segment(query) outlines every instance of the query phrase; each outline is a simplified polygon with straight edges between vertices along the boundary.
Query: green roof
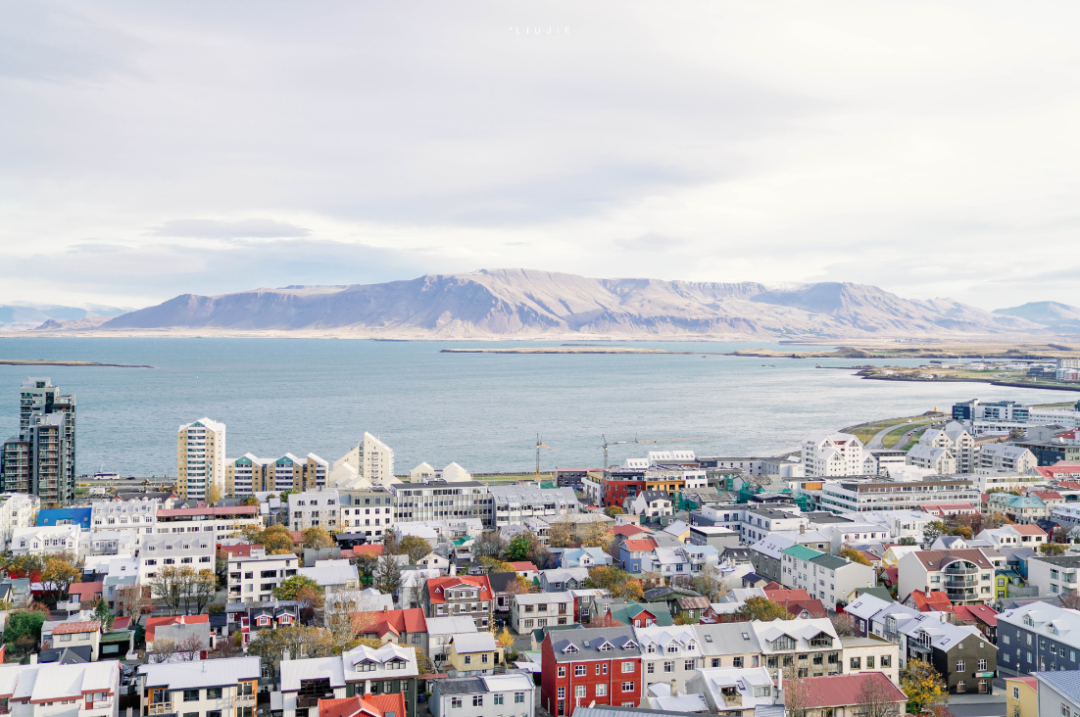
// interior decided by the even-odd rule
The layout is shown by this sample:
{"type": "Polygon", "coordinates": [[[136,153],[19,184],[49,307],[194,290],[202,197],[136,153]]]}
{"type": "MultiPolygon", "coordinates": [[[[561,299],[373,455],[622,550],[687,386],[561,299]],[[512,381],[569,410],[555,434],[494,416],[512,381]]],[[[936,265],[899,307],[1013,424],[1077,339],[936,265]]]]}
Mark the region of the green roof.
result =
{"type": "Polygon", "coordinates": [[[781,551],[784,554],[792,556],[801,560],[809,561],[826,554],[802,545],[793,545],[781,551]]]}
{"type": "Polygon", "coordinates": [[[818,565],[831,570],[837,570],[847,565],[849,561],[830,554],[819,554],[819,556],[812,559],[812,562],[818,565]]]}
{"type": "Polygon", "coordinates": [[[101,642],[129,642],[132,638],[133,632],[130,630],[110,630],[102,634],[101,642]]]}
{"type": "Polygon", "coordinates": [[[627,626],[633,626],[633,619],[642,612],[647,610],[652,614],[656,614],[656,620],[655,624],[658,626],[673,626],[673,620],[668,609],[656,610],[651,610],[646,606],[635,603],[628,603],[619,605],[610,605],[611,616],[615,619],[627,626]]]}
{"type": "Polygon", "coordinates": [[[857,588],[855,591],[857,597],[868,594],[886,601],[887,602],[894,602],[892,597],[887,588],[880,586],[876,587],[864,588],[857,588]]]}
{"type": "Polygon", "coordinates": [[[541,489],[554,489],[558,487],[554,482],[550,481],[543,481],[539,484],[541,489]]]}

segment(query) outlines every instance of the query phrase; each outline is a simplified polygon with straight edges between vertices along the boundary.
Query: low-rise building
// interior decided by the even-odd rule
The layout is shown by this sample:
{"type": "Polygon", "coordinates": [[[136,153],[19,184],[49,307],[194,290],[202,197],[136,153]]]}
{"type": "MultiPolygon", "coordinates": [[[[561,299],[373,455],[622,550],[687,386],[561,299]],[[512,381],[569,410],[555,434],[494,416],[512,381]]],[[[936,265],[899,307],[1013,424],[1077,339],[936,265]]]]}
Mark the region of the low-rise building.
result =
{"type": "Polygon", "coordinates": [[[998,664],[1003,675],[1020,676],[1046,671],[1071,671],[1080,670],[1080,612],[1044,602],[1033,602],[1000,612],[997,617],[998,655],[998,664]]]}
{"type": "Polygon", "coordinates": [[[947,449],[919,443],[912,447],[908,452],[905,459],[906,464],[928,469],[939,475],[949,475],[957,472],[956,460],[947,449]]]}
{"type": "Polygon", "coordinates": [[[388,643],[377,649],[362,645],[338,656],[285,660],[280,663],[282,717],[303,717],[305,711],[317,706],[320,698],[342,698],[367,695],[404,694],[406,704],[406,717],[416,717],[418,667],[414,649],[388,643]]]}
{"type": "Polygon", "coordinates": [[[798,681],[795,685],[785,683],[785,692],[795,692],[790,697],[792,703],[800,706],[807,715],[842,717],[862,717],[866,711],[867,695],[871,695],[876,709],[882,714],[900,715],[904,713],[907,701],[906,695],[895,683],[879,672],[857,673],[823,677],[816,677],[798,681]]]}
{"type": "Polygon", "coordinates": [[[455,636],[477,634],[477,628],[473,619],[468,617],[449,616],[445,617],[426,617],[426,622],[428,641],[428,655],[441,672],[443,663],[448,659],[450,650],[450,642],[455,636]]]}
{"type": "Polygon", "coordinates": [[[880,672],[886,675],[893,684],[900,684],[899,644],[874,635],[865,637],[840,637],[844,655],[844,673],[851,674],[866,672],[880,672]]]}
{"type": "Polygon", "coordinates": [[[61,713],[70,717],[115,717],[119,714],[120,686],[120,662],[113,660],[108,661],[68,664],[25,664],[11,663],[4,665],[0,674],[0,688],[6,713],[18,717],[52,717],[61,713]]]}
{"type": "Polygon", "coordinates": [[[910,620],[900,630],[906,637],[907,660],[921,660],[930,664],[943,677],[949,694],[962,694],[968,692],[992,695],[994,679],[997,675],[998,649],[977,628],[970,626],[961,626],[935,620],[931,616],[917,624],[910,620]]]}
{"type": "Polygon", "coordinates": [[[575,605],[574,597],[569,591],[561,592],[527,593],[514,595],[511,600],[510,613],[510,624],[517,633],[523,635],[534,629],[550,626],[576,624],[575,605]]]}
{"type": "Polygon", "coordinates": [[[288,496],[288,527],[294,531],[302,531],[312,527],[316,527],[332,532],[337,532],[342,529],[342,508],[340,496],[337,490],[310,490],[300,493],[293,493],[288,496]]]}
{"type": "Polygon", "coordinates": [[[799,678],[839,674],[842,669],[843,646],[829,618],[800,620],[776,620],[769,622],[757,621],[746,623],[755,633],[763,654],[766,667],[775,679],[782,666],[794,661],[799,678]]]}
{"type": "Polygon", "coordinates": [[[324,560],[316,560],[314,565],[310,567],[301,567],[295,572],[314,581],[324,589],[324,593],[344,593],[359,590],[360,586],[360,581],[358,569],[349,559],[328,559],[324,560]]]}
{"type": "Polygon", "coordinates": [[[223,541],[246,527],[263,528],[263,523],[258,506],[230,506],[228,507],[210,507],[159,509],[157,513],[157,521],[154,527],[155,535],[160,535],[204,532],[209,534],[213,541],[223,541]]]}
{"type": "Polygon", "coordinates": [[[1035,456],[1029,449],[1023,447],[1000,443],[985,444],[978,453],[979,470],[997,473],[1024,473],[1032,470],[1039,464],[1035,456]]]}
{"type": "Polygon", "coordinates": [[[158,498],[146,498],[127,500],[93,501],[92,505],[91,520],[93,530],[130,530],[141,535],[153,535],[157,519],[157,512],[161,506],[158,498]]]}
{"type": "Polygon", "coordinates": [[[1038,685],[1036,690],[1038,715],[1063,715],[1067,709],[1072,715],[1080,711],[1080,687],[1077,683],[1078,675],[1077,671],[1061,671],[1057,672],[1041,672],[1034,675],[1038,685]]]}
{"type": "Polygon", "coordinates": [[[512,485],[510,486],[491,486],[490,492],[494,502],[494,524],[496,528],[512,524],[520,524],[527,518],[536,518],[549,522],[554,518],[581,512],[581,506],[572,488],[543,488],[525,485],[512,485]]]}
{"type": "Polygon", "coordinates": [[[535,687],[531,678],[526,673],[512,672],[502,675],[488,675],[446,679],[434,681],[429,705],[433,717],[502,717],[507,714],[516,717],[535,717],[535,687]]]}
{"type": "Polygon", "coordinates": [[[229,598],[230,602],[266,602],[272,600],[272,591],[288,578],[297,574],[299,560],[294,553],[284,555],[272,555],[260,558],[256,557],[238,557],[229,559],[227,569],[229,598]]]}
{"type": "Polygon", "coordinates": [[[41,625],[41,649],[61,649],[69,647],[88,647],[90,651],[90,661],[97,661],[100,651],[102,625],[101,621],[90,619],[90,613],[83,613],[67,620],[57,621],[47,621],[41,625]]]}
{"type": "Polygon", "coordinates": [[[1038,678],[1027,676],[1005,678],[1006,692],[1006,716],[1011,717],[1038,717],[1038,678]]]}
{"type": "Polygon", "coordinates": [[[150,585],[161,569],[168,567],[189,567],[197,572],[215,569],[215,543],[213,534],[209,532],[177,535],[140,535],[139,574],[138,583],[145,586],[150,585]]]}
{"type": "Polygon", "coordinates": [[[925,593],[944,590],[953,604],[973,604],[984,603],[992,599],[995,565],[981,549],[963,549],[959,550],[928,550],[916,551],[903,555],[898,562],[899,573],[898,598],[903,602],[913,590],[921,590],[925,593]]]}
{"type": "Polygon", "coordinates": [[[341,531],[363,534],[369,541],[378,542],[391,530],[395,522],[394,507],[394,497],[386,487],[380,486],[353,488],[340,491],[341,495],[348,495],[352,502],[341,506],[341,531]]]}
{"type": "Polygon", "coordinates": [[[56,525],[50,526],[22,527],[13,529],[10,547],[12,555],[17,557],[26,555],[45,556],[66,553],[76,554],[82,530],[79,525],[56,525]]]}
{"type": "Polygon", "coordinates": [[[612,627],[557,631],[548,633],[542,646],[541,705],[552,717],[571,716],[578,707],[594,704],[635,707],[641,702],[643,692],[642,687],[641,652],[631,627],[612,627]]]}
{"type": "Polygon", "coordinates": [[[433,480],[422,483],[393,483],[387,487],[395,498],[395,521],[416,521],[443,520],[454,517],[475,518],[480,519],[485,527],[494,527],[493,511],[494,501],[487,485],[476,481],[458,481],[433,480]]]}
{"type": "Polygon", "coordinates": [[[449,577],[429,579],[421,595],[423,608],[427,617],[467,616],[473,619],[478,629],[487,630],[491,625],[494,609],[494,598],[487,576],[453,576],[449,577]]]}
{"type": "Polygon", "coordinates": [[[40,505],[40,500],[39,496],[17,493],[2,493],[0,497],[0,551],[9,550],[15,528],[29,528],[34,526],[40,505]]]}
{"type": "Polygon", "coordinates": [[[453,636],[450,641],[449,652],[447,659],[451,676],[475,676],[483,674],[494,674],[494,668],[502,662],[502,651],[491,632],[482,631],[474,634],[465,634],[453,636]]]}
{"type": "Polygon", "coordinates": [[[258,693],[258,681],[261,675],[261,662],[259,657],[235,657],[214,660],[210,669],[204,661],[190,661],[139,665],[136,680],[137,690],[142,702],[142,715],[184,715],[188,717],[220,717],[224,715],[235,717],[254,717],[258,693]]]}
{"type": "Polygon", "coordinates": [[[805,589],[812,599],[820,599],[824,605],[834,608],[839,600],[846,601],[854,590],[876,586],[876,574],[873,568],[847,559],[813,550],[800,545],[795,545],[781,551],[783,556],[781,584],[788,588],[805,589]]]}
{"type": "Polygon", "coordinates": [[[688,694],[702,695],[711,714],[737,714],[754,717],[760,709],[762,715],[778,714],[784,711],[783,692],[774,682],[767,669],[763,667],[745,668],[718,667],[699,670],[687,680],[688,694]]]}
{"type": "Polygon", "coordinates": [[[650,518],[666,516],[674,514],[673,504],[670,495],[663,491],[647,490],[632,498],[627,496],[622,507],[627,513],[645,516],[650,518]]]}
{"type": "Polygon", "coordinates": [[[655,684],[669,684],[673,692],[685,692],[687,680],[694,676],[697,670],[705,666],[705,659],[697,633],[692,625],[673,626],[634,627],[634,634],[641,653],[643,676],[643,691],[655,684]]]}
{"type": "Polygon", "coordinates": [[[1015,495],[1007,493],[993,493],[988,496],[986,504],[986,513],[1001,513],[1016,523],[1027,524],[1047,518],[1050,513],[1048,506],[1039,498],[1033,495],[1015,495]]]}

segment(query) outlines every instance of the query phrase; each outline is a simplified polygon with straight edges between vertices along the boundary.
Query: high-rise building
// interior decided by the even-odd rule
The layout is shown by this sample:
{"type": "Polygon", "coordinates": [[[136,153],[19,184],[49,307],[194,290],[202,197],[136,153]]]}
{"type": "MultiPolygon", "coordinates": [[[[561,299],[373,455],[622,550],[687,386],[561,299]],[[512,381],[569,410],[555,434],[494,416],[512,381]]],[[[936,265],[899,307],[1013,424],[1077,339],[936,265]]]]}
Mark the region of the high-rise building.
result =
{"type": "Polygon", "coordinates": [[[330,479],[336,483],[350,476],[360,477],[372,485],[387,485],[394,482],[394,451],[377,437],[365,431],[361,442],[334,463],[330,479]]]}
{"type": "Polygon", "coordinates": [[[329,465],[327,461],[312,453],[302,459],[290,453],[285,454],[279,458],[260,458],[248,452],[239,458],[227,461],[225,468],[225,496],[230,497],[240,497],[249,496],[255,492],[267,492],[320,490],[325,487],[329,465]]]}
{"type": "Polygon", "coordinates": [[[64,507],[74,501],[76,466],[76,401],[74,396],[60,394],[59,387],[52,385],[49,378],[29,377],[22,385],[20,392],[20,433],[5,442],[0,450],[0,475],[2,479],[1,491],[38,495],[44,507],[64,507]]]}
{"type": "Polygon", "coordinates": [[[213,485],[219,497],[223,497],[225,488],[225,467],[226,425],[204,417],[198,421],[180,426],[178,430],[178,493],[181,499],[207,500],[210,496],[210,490],[213,485]]]}

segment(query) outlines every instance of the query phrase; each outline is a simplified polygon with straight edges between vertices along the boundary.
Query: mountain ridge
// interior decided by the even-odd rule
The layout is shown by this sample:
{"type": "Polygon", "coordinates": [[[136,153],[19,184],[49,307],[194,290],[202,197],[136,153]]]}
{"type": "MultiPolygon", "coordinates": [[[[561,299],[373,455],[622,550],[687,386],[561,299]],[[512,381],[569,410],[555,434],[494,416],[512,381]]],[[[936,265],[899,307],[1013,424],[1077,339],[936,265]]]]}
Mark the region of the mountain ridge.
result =
{"type": "Polygon", "coordinates": [[[104,332],[199,330],[246,333],[275,332],[363,337],[454,339],[591,337],[636,338],[752,338],[815,339],[1038,334],[1052,333],[1045,325],[1017,316],[989,312],[948,299],[909,300],[870,285],[842,282],[824,282],[770,286],[757,282],[692,282],[643,278],[596,279],[572,274],[524,269],[485,269],[470,273],[436,274],[378,284],[330,285],[293,285],[277,289],[263,288],[215,296],[183,294],[160,304],[111,318],[94,329],[104,332]]]}

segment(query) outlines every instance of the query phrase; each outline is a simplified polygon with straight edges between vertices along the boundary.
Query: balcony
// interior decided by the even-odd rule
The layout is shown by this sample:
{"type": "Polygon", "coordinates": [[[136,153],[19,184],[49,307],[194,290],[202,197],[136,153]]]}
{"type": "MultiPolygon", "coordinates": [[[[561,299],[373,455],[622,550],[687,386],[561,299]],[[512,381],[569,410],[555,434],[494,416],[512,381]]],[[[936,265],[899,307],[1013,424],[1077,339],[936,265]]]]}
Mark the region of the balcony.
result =
{"type": "Polygon", "coordinates": [[[967,567],[957,564],[952,564],[943,569],[943,573],[947,575],[976,575],[980,570],[976,567],[967,567]]]}
{"type": "Polygon", "coordinates": [[[306,708],[317,707],[320,699],[333,699],[333,692],[322,695],[302,695],[297,697],[297,708],[306,708]]]}
{"type": "Polygon", "coordinates": [[[174,713],[171,702],[163,702],[152,704],[148,707],[149,715],[160,715],[174,713]]]}
{"type": "Polygon", "coordinates": [[[946,587],[972,587],[977,585],[978,581],[976,576],[947,576],[945,582],[946,587]]]}

